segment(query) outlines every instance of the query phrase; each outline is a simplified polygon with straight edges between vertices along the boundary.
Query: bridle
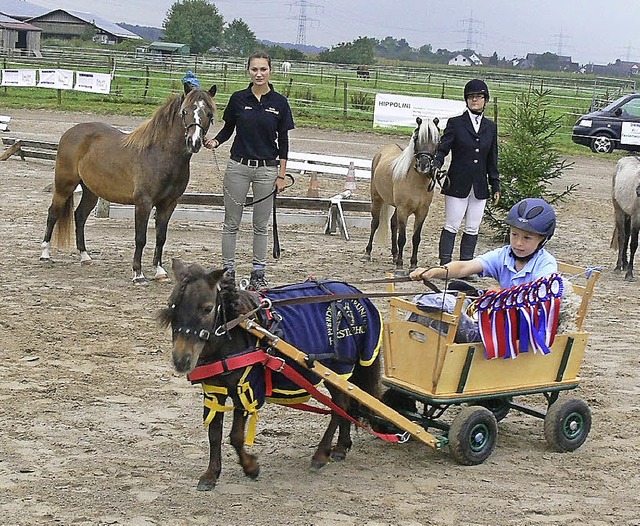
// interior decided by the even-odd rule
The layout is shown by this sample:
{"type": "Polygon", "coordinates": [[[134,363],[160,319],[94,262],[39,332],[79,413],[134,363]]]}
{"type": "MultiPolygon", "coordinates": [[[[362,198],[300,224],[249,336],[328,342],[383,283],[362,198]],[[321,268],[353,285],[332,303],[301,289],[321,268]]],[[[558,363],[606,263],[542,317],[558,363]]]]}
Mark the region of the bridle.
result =
{"type": "Polygon", "coordinates": [[[183,125],[184,129],[185,138],[187,138],[189,133],[190,128],[195,127],[201,128],[202,137],[205,137],[207,133],[211,123],[213,117],[213,113],[207,113],[208,123],[206,127],[199,123],[194,121],[194,122],[187,124],[185,119],[188,112],[186,108],[182,108],[180,112],[183,125]]]}
{"type": "Polygon", "coordinates": [[[414,139],[414,168],[417,172],[428,176],[430,179],[428,187],[428,191],[431,192],[435,187],[436,182],[438,182],[435,172],[435,154],[424,150],[415,151],[418,147],[418,142],[419,126],[414,132],[413,141],[414,139]],[[419,167],[424,165],[426,164],[427,168],[426,170],[420,169],[419,167]]]}

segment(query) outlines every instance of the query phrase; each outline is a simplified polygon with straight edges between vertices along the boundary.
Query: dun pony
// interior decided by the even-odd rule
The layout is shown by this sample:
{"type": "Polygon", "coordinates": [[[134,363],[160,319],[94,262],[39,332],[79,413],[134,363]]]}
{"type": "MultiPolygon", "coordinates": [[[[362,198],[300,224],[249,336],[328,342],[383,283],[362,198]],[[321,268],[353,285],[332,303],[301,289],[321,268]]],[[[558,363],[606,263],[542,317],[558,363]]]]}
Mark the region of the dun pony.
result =
{"type": "Polygon", "coordinates": [[[100,122],[81,123],[66,131],[60,139],[56,158],[53,197],[49,208],[41,256],[42,261],[51,261],[50,244],[55,227],[57,231],[56,241],[62,246],[68,245],[71,238],[71,226],[74,219],[76,243],[82,264],[91,264],[91,258],[86,250],[84,228],[88,217],[100,197],[108,201],[135,206],[135,249],[132,266],[134,283],[145,284],[146,279],[142,271],[141,258],[147,235],[147,225],[152,208],[156,208],[156,240],[153,264],[156,270],[156,279],[165,280],[169,278],[162,266],[162,253],[166,239],[168,222],[189,181],[191,156],[200,150],[210,124],[215,121],[215,85],[208,91],[193,88],[186,83],[183,94],[170,97],[165,104],[157,109],[152,117],[128,135],[113,127],[100,122]],[[82,197],[73,214],[73,193],[78,184],[82,189],[82,197]]]}
{"type": "Polygon", "coordinates": [[[372,217],[369,241],[365,253],[370,260],[374,238],[378,240],[383,238],[391,227],[391,252],[397,271],[403,268],[403,252],[406,241],[406,229],[409,216],[414,215],[414,223],[410,264],[411,270],[417,266],[418,254],[422,228],[428,214],[436,181],[436,169],[433,161],[440,138],[437,118],[432,121],[423,121],[419,116],[416,120],[417,126],[407,146],[403,149],[395,144],[382,147],[372,160],[371,195],[371,211],[372,217]],[[388,218],[390,206],[395,209],[389,226],[388,218]],[[381,225],[383,236],[375,235],[381,225]]]}

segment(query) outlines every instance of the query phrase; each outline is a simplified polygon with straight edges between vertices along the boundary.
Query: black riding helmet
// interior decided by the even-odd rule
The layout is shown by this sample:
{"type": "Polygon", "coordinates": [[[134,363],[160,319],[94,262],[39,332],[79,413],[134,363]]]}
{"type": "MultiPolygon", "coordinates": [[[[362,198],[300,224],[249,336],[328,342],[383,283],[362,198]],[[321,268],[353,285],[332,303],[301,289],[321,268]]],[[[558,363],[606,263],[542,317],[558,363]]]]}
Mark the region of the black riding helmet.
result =
{"type": "Polygon", "coordinates": [[[483,94],[487,102],[490,97],[489,91],[488,87],[485,82],[479,79],[474,79],[466,83],[464,90],[464,96],[465,102],[469,95],[474,94],[483,94]]]}
{"type": "Polygon", "coordinates": [[[556,224],[556,215],[552,206],[547,203],[544,199],[538,198],[528,198],[522,200],[514,205],[510,210],[505,221],[508,225],[530,232],[538,234],[544,237],[545,241],[551,238],[555,232],[556,224]]]}

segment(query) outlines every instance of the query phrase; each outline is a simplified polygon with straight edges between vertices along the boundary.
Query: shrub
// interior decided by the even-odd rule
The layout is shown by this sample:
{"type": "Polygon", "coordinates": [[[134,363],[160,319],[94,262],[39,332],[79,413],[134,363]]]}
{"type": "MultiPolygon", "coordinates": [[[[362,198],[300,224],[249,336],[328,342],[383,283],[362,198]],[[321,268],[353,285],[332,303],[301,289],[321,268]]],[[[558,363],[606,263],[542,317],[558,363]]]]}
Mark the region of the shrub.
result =
{"type": "Polygon", "coordinates": [[[573,164],[561,158],[553,146],[553,138],[561,128],[562,117],[550,117],[548,110],[551,104],[549,90],[531,88],[518,96],[513,106],[509,108],[505,126],[505,137],[499,152],[499,167],[501,182],[501,199],[497,206],[489,205],[488,221],[491,227],[501,239],[508,232],[503,221],[510,208],[519,201],[527,197],[540,197],[553,204],[562,200],[575,190],[576,184],[569,185],[562,192],[555,192],[549,184],[562,176],[564,170],[569,169],[573,164]]]}

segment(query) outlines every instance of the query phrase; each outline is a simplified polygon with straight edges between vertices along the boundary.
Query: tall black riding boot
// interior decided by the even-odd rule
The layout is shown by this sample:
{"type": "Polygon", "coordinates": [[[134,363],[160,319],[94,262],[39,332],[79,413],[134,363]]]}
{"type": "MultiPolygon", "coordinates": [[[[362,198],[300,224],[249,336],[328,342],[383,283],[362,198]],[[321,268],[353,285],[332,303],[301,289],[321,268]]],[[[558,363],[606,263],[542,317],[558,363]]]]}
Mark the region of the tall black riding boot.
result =
{"type": "Polygon", "coordinates": [[[452,261],[452,255],[455,242],[456,234],[447,230],[443,228],[441,232],[439,243],[439,253],[440,265],[444,265],[452,261]]]}
{"type": "Polygon", "coordinates": [[[474,254],[478,239],[478,235],[472,235],[465,233],[463,233],[460,244],[460,261],[466,261],[474,259],[474,254]]]}

